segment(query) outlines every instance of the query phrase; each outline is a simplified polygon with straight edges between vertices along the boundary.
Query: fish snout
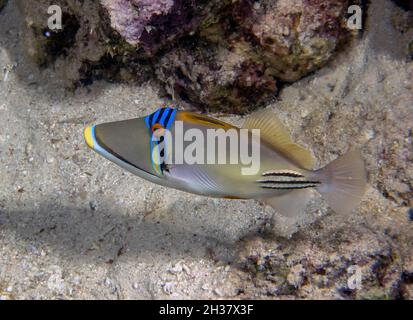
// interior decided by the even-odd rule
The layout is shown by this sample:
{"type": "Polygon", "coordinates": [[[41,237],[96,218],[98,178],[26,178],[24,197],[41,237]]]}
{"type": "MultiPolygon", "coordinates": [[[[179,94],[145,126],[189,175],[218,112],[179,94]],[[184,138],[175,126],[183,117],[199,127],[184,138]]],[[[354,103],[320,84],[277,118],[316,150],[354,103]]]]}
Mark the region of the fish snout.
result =
{"type": "Polygon", "coordinates": [[[84,137],[85,141],[89,148],[94,149],[94,145],[95,145],[93,134],[94,126],[89,126],[84,129],[84,137]]]}
{"type": "Polygon", "coordinates": [[[98,154],[136,174],[155,175],[150,160],[150,136],[149,131],[142,117],[134,119],[111,122],[88,126],[84,130],[84,138],[87,145],[98,154]]]}

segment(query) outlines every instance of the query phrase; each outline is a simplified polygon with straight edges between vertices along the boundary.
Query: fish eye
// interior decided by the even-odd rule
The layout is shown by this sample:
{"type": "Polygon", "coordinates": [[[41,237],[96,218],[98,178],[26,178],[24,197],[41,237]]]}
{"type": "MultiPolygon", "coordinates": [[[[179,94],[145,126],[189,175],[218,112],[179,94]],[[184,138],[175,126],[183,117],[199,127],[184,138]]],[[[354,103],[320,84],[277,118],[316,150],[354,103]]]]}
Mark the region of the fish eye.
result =
{"type": "Polygon", "coordinates": [[[165,130],[165,129],[161,124],[157,123],[151,127],[151,130],[153,134],[158,139],[163,137],[165,130]]]}
{"type": "Polygon", "coordinates": [[[164,127],[159,123],[155,123],[153,126],[152,124],[151,131],[154,132],[159,129],[164,129],[164,127]]]}

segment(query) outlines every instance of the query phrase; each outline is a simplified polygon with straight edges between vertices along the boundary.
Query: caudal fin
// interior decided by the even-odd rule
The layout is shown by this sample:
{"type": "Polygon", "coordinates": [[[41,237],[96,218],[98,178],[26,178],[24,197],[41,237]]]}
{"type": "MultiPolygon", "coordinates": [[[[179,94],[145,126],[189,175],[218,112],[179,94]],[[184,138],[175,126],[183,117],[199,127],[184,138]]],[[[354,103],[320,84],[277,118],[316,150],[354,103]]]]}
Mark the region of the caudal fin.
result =
{"type": "Polygon", "coordinates": [[[367,181],[364,163],[359,150],[355,149],[333,161],[325,167],[315,172],[318,178],[322,183],[318,190],[331,208],[336,212],[340,214],[349,214],[354,208],[358,206],[365,191],[367,181]]]}

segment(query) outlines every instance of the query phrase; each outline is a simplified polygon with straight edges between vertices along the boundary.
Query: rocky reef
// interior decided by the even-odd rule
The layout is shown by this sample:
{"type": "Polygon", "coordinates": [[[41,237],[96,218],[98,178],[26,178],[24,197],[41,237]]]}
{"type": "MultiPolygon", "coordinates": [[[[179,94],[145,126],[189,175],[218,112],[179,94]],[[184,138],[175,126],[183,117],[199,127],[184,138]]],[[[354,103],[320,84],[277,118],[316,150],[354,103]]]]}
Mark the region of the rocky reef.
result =
{"type": "Polygon", "coordinates": [[[356,34],[347,27],[348,7],[358,1],[340,0],[321,1],[317,0],[273,1],[269,0],[255,1],[251,0],[217,1],[193,0],[189,1],[175,0],[112,0],[90,1],[64,0],[38,0],[34,1],[18,1],[26,23],[26,47],[29,54],[40,66],[52,66],[70,86],[89,83],[96,79],[139,81],[155,76],[168,95],[184,104],[221,112],[243,113],[267,102],[276,96],[281,83],[297,80],[326,64],[336,52],[356,34]],[[49,30],[47,24],[49,16],[47,9],[51,4],[60,6],[63,14],[61,30],[49,30]]]}
{"type": "Polygon", "coordinates": [[[157,1],[149,0],[102,0],[101,4],[106,9],[111,21],[111,27],[119,33],[125,41],[138,49],[142,49],[148,56],[152,56],[159,50],[168,46],[173,46],[174,41],[197,30],[201,22],[210,17],[214,17],[218,12],[228,1],[220,1],[192,0],[188,1],[180,0],[161,0],[157,1]]]}

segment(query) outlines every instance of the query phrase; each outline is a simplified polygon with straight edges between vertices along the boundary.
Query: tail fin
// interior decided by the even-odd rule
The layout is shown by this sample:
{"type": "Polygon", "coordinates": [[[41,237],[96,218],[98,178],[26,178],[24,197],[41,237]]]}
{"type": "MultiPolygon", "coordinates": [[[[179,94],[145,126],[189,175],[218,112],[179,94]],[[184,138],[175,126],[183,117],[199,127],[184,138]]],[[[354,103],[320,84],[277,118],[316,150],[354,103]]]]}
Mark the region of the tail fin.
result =
{"type": "Polygon", "coordinates": [[[349,214],[360,202],[365,190],[367,181],[364,163],[359,150],[355,149],[333,161],[325,167],[315,172],[317,177],[322,183],[318,190],[331,208],[336,212],[340,214],[349,214]]]}

